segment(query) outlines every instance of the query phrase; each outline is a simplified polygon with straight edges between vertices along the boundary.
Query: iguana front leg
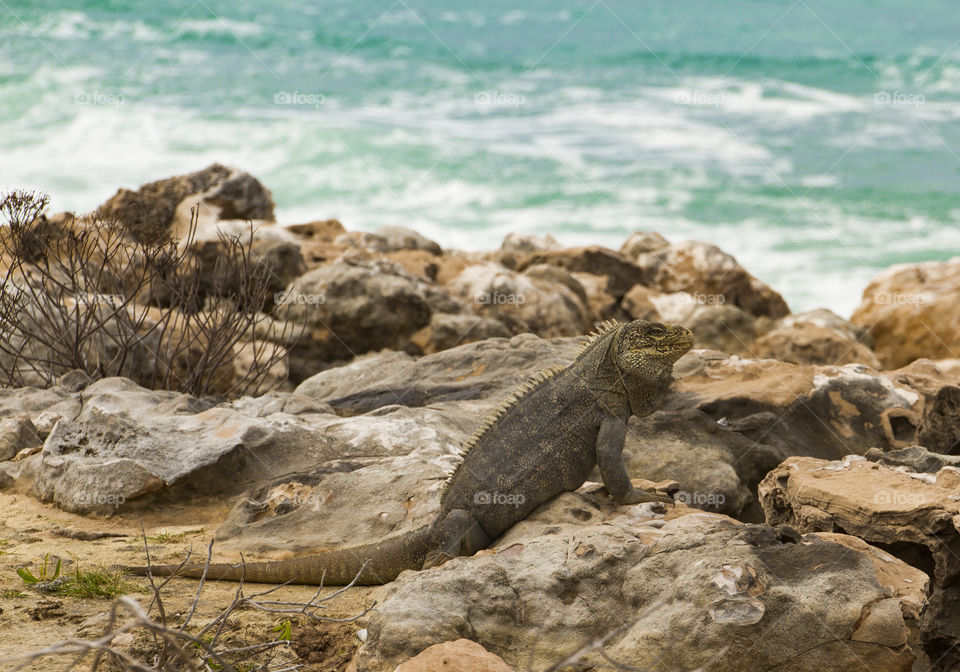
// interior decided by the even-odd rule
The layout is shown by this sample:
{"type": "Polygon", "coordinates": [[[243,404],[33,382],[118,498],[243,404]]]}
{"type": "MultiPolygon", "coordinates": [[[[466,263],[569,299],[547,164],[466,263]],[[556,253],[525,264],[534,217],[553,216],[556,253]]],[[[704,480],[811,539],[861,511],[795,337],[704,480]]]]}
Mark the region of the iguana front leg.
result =
{"type": "Polygon", "coordinates": [[[625,421],[612,416],[606,416],[601,423],[596,445],[597,462],[605,487],[619,504],[633,504],[652,501],[671,502],[670,497],[647,492],[633,487],[623,462],[622,457],[627,427],[625,421]]]}

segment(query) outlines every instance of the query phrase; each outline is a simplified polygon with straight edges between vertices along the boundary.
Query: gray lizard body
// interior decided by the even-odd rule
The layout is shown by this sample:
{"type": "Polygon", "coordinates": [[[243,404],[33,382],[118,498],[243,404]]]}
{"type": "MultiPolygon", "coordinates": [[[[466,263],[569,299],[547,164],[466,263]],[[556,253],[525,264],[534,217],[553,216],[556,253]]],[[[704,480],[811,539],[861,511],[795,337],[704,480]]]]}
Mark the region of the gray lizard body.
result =
{"type": "MultiPolygon", "coordinates": [[[[606,488],[619,504],[657,500],[657,496],[633,488],[621,458],[629,416],[644,416],[656,410],[671,382],[673,363],[692,347],[693,335],[685,328],[638,320],[627,324],[606,323],[590,338],[570,366],[540,372],[505,402],[463,447],[463,460],[445,484],[439,511],[431,524],[372,544],[329,549],[301,557],[241,565],[211,564],[206,577],[255,582],[346,585],[359,575],[357,584],[374,585],[392,581],[402,570],[432,567],[458,555],[470,555],[486,547],[537,507],[561,493],[578,489],[597,465],[606,488]]],[[[150,567],[154,575],[202,576],[204,565],[150,567]]],[[[130,567],[127,571],[145,575],[147,567],[130,567]]]]}

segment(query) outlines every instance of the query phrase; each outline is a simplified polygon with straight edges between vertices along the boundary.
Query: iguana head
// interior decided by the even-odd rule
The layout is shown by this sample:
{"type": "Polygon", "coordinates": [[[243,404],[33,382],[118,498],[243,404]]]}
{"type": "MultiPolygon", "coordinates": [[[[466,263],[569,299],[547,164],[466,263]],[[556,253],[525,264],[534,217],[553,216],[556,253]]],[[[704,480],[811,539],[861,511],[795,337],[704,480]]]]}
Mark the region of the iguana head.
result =
{"type": "Polygon", "coordinates": [[[625,325],[619,335],[616,345],[616,364],[623,372],[652,373],[651,369],[665,368],[669,371],[674,363],[693,346],[694,339],[693,334],[685,327],[678,325],[669,325],[641,320],[636,320],[625,325]]]}

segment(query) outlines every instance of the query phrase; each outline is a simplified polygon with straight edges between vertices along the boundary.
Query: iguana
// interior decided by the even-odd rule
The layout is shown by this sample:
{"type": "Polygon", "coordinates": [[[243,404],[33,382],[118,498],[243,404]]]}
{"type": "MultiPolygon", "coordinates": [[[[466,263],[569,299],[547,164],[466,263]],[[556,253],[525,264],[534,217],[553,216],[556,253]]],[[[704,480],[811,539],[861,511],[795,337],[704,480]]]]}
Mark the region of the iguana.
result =
{"type": "MultiPolygon", "coordinates": [[[[207,578],[254,582],[346,585],[356,578],[359,585],[377,585],[392,581],[404,570],[434,567],[457,555],[471,555],[486,547],[541,504],[566,491],[581,487],[596,464],[599,468],[605,487],[618,503],[629,504],[662,499],[633,487],[621,458],[629,416],[645,416],[657,409],[672,379],[673,363],[693,346],[693,336],[686,328],[638,320],[629,323],[605,322],[587,339],[572,364],[539,372],[506,400],[462,447],[462,460],[444,485],[439,512],[429,525],[374,543],[331,549],[300,557],[241,565],[211,564],[207,569],[207,578]]],[[[179,568],[175,565],[151,566],[153,575],[202,576],[204,565],[195,564],[179,568]]],[[[126,567],[132,574],[147,574],[147,567],[126,567]]]]}

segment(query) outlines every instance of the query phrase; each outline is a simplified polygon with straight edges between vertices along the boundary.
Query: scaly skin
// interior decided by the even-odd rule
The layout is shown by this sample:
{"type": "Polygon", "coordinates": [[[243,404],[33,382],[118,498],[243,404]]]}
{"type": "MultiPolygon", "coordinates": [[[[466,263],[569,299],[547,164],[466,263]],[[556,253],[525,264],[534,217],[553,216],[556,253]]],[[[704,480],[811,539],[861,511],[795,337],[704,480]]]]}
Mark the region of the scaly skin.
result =
{"type": "MultiPolygon", "coordinates": [[[[489,545],[538,506],[565,492],[580,488],[596,464],[606,487],[617,503],[631,504],[665,498],[633,488],[621,458],[629,416],[645,416],[657,409],[672,379],[673,364],[693,346],[693,335],[685,328],[638,320],[627,324],[606,323],[586,344],[571,366],[539,374],[508,400],[465,446],[463,460],[446,484],[439,512],[430,525],[371,544],[337,548],[286,560],[239,565],[213,564],[207,569],[207,578],[254,582],[347,585],[356,578],[359,585],[377,585],[393,581],[401,571],[436,566],[457,555],[471,555],[489,545]]],[[[153,575],[202,576],[203,565],[191,565],[177,570],[176,564],[151,567],[153,575]]],[[[126,571],[145,575],[147,567],[127,567],[126,571]]]]}

